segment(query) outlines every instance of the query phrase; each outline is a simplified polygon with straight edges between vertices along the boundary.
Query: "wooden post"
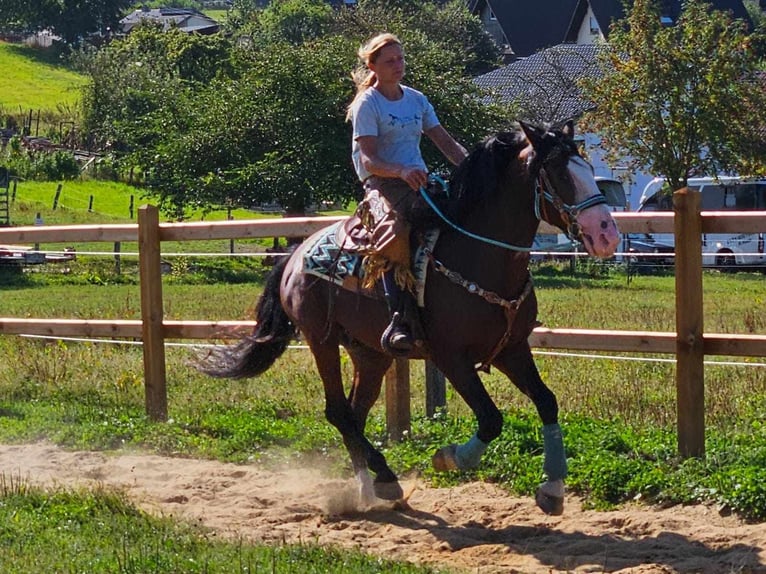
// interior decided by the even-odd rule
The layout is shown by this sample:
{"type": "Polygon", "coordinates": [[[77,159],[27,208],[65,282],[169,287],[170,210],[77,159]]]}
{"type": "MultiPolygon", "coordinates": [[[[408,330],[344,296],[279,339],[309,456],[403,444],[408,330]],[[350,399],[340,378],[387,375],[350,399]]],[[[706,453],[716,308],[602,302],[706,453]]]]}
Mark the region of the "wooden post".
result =
{"type": "Polygon", "coordinates": [[[446,385],[445,376],[436,367],[431,361],[426,360],[425,364],[426,406],[426,413],[428,417],[433,417],[436,413],[436,409],[446,407],[446,385]]]}
{"type": "Polygon", "coordinates": [[[387,429],[390,440],[399,441],[403,438],[405,432],[409,432],[411,427],[410,398],[409,361],[405,358],[397,358],[387,373],[385,379],[386,418],[387,429]]]}
{"type": "Polygon", "coordinates": [[[57,208],[60,197],[60,196],[62,189],[62,185],[63,184],[59,183],[56,190],[54,197],[52,208],[55,211],[57,208]]]}
{"type": "Polygon", "coordinates": [[[676,380],[678,420],[677,424],[679,453],[684,457],[703,457],[705,450],[704,394],[704,361],[701,236],[702,231],[701,208],[701,193],[685,188],[675,192],[673,196],[675,244],[676,310],[676,380]]]}
{"type": "Polygon", "coordinates": [[[160,245],[159,212],[157,206],[145,205],[138,209],[138,235],[143,351],[145,386],[145,404],[147,414],[152,421],[167,421],[167,399],[163,320],[163,308],[161,274],[160,245]]]}
{"type": "Polygon", "coordinates": [[[118,242],[114,242],[114,250],[115,272],[116,276],[121,274],[121,254],[120,256],[121,248],[121,242],[117,241],[118,242]]]}

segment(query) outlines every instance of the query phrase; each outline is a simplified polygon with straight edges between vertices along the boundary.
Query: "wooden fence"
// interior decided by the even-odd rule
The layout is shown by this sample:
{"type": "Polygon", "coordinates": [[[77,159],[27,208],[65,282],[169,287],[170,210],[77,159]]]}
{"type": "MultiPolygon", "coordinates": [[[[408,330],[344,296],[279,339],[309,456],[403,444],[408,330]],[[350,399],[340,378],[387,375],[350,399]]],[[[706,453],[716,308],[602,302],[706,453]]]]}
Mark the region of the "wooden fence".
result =
{"type": "MultiPolygon", "coordinates": [[[[704,456],[704,355],[723,355],[766,357],[766,336],[704,333],[702,314],[702,233],[754,233],[766,231],[766,212],[700,212],[700,193],[683,189],[674,193],[674,212],[616,213],[615,217],[622,233],[676,233],[676,332],[659,332],[537,328],[529,338],[533,347],[580,350],[675,354],[678,421],[678,447],[681,456],[704,456]]],[[[181,223],[160,223],[157,207],[141,206],[136,224],[0,228],[0,243],[50,243],[138,241],[142,320],[54,319],[0,318],[0,334],[16,334],[121,338],[142,338],[146,411],[153,420],[167,420],[167,400],[164,343],[166,339],[214,339],[234,336],[253,327],[254,322],[232,321],[164,321],[160,257],[162,242],[222,239],[278,237],[303,237],[336,221],[338,217],[299,218],[240,221],[181,223]]],[[[400,437],[410,424],[409,369],[407,360],[397,360],[386,379],[386,403],[389,434],[400,437]]],[[[429,409],[443,401],[444,391],[437,386],[428,386],[426,402],[429,409]]],[[[426,368],[429,378],[435,374],[433,368],[426,368]]]]}

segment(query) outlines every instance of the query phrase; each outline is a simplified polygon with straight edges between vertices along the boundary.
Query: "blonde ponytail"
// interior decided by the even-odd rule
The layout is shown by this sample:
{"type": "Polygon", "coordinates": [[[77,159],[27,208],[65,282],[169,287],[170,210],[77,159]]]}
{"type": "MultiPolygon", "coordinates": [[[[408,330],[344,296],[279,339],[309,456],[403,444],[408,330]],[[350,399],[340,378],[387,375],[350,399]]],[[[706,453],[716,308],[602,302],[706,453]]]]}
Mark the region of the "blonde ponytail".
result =
{"type": "Polygon", "coordinates": [[[375,62],[381,49],[392,44],[402,45],[397,36],[390,33],[383,33],[374,37],[359,48],[358,53],[360,63],[352,72],[351,76],[357,89],[354,98],[347,108],[346,121],[350,120],[352,116],[352,108],[357,100],[365,90],[374,85],[377,79],[375,73],[370,70],[368,65],[375,62]]]}

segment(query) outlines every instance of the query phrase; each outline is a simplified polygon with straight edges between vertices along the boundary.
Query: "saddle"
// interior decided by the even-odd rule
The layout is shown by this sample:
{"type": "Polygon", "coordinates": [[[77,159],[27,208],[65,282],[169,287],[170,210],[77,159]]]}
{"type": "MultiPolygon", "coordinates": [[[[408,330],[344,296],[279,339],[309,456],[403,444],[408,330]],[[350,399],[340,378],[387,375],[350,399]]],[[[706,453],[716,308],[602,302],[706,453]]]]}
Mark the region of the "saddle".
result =
{"type": "MultiPolygon", "coordinates": [[[[347,219],[331,225],[315,235],[312,244],[308,245],[304,252],[303,263],[303,272],[310,274],[335,284],[346,290],[352,291],[374,299],[383,299],[382,292],[377,285],[370,286],[366,283],[363,262],[369,242],[366,229],[357,214],[347,219]]],[[[419,308],[424,306],[424,294],[428,268],[427,250],[433,250],[439,236],[439,229],[434,228],[418,234],[418,241],[413,242],[414,247],[411,256],[411,267],[415,281],[415,293],[419,308]]]]}

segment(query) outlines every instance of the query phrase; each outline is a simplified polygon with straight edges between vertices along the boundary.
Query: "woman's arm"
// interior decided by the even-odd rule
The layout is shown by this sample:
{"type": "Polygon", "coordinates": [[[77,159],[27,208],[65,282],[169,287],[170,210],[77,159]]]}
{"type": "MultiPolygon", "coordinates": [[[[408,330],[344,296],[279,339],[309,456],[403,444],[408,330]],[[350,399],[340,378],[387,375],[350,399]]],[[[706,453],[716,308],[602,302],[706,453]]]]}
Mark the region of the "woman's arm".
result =
{"type": "Polygon", "coordinates": [[[377,136],[362,136],[357,138],[360,150],[360,159],[365,169],[370,173],[379,177],[396,178],[404,180],[413,190],[417,190],[421,187],[427,185],[427,172],[417,167],[403,165],[396,163],[386,162],[379,157],[378,153],[377,136]]]}
{"type": "Polygon", "coordinates": [[[467,150],[452,137],[442,125],[438,125],[424,132],[437,147],[446,158],[454,165],[458,165],[468,154],[467,150]]]}

